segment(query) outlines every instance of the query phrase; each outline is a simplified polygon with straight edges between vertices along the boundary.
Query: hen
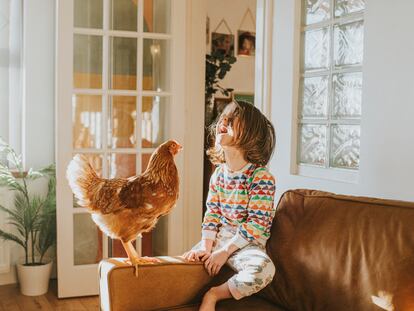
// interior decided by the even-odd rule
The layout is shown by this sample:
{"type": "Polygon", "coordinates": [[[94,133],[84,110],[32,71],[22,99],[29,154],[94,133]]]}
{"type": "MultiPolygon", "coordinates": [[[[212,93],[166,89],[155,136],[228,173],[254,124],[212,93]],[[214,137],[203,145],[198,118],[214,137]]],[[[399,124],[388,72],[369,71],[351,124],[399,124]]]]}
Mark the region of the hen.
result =
{"type": "Polygon", "coordinates": [[[67,168],[67,177],[70,186],[80,206],[88,208],[92,215],[93,220],[103,232],[112,238],[121,240],[130,262],[135,268],[136,276],[139,264],[151,263],[159,260],[152,258],[140,258],[131,243],[139,234],[152,230],[161,216],[168,214],[175,205],[179,194],[179,181],[178,172],[173,158],[183,148],[178,142],[171,140],[159,146],[151,156],[147,169],[143,174],[128,178],[118,178],[110,179],[100,178],[84,156],[75,156],[67,168]]]}

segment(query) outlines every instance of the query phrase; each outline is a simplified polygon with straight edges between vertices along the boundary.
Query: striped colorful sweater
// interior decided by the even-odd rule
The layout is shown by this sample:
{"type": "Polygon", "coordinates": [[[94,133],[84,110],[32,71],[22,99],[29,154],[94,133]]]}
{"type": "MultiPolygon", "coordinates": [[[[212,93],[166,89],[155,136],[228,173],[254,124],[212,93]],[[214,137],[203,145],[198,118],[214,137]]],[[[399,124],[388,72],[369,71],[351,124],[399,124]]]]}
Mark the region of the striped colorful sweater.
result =
{"type": "Polygon", "coordinates": [[[275,211],[274,205],[275,183],[274,178],[266,167],[249,164],[242,169],[236,172],[229,171],[225,163],[217,167],[210,180],[209,194],[207,200],[207,210],[205,214],[202,226],[202,233],[203,239],[210,239],[215,240],[217,232],[222,225],[229,225],[238,230],[230,243],[242,248],[250,243],[260,244],[264,246],[270,235],[270,230],[275,211]]]}

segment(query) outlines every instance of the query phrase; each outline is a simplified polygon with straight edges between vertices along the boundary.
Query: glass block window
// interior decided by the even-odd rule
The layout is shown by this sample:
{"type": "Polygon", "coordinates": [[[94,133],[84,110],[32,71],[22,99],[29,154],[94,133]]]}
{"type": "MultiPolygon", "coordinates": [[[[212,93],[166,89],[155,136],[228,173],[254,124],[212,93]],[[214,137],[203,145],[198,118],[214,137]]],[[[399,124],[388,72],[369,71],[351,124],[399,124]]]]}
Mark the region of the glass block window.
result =
{"type": "Polygon", "coordinates": [[[298,126],[298,153],[297,157],[299,165],[307,165],[325,168],[337,168],[355,170],[359,169],[360,141],[360,133],[363,49],[365,0],[303,0],[302,16],[301,69],[298,126]]]}

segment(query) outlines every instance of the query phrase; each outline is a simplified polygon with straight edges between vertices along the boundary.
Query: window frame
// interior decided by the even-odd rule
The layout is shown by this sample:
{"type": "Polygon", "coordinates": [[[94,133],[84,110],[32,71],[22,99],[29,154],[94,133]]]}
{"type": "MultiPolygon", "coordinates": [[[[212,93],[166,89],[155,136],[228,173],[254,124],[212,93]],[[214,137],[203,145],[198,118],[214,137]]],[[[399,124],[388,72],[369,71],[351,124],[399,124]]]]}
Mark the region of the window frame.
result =
{"type": "Polygon", "coordinates": [[[295,30],[295,57],[297,61],[294,67],[293,119],[292,128],[292,142],[291,173],[294,175],[299,175],[307,177],[324,179],[349,183],[358,183],[360,168],[352,169],[336,167],[331,167],[331,126],[343,124],[361,126],[362,113],[360,117],[335,118],[331,113],[333,90],[333,78],[334,74],[359,73],[363,74],[363,59],[361,64],[355,65],[347,65],[340,68],[335,68],[334,61],[334,29],[335,25],[342,25],[354,22],[362,21],[365,28],[365,19],[364,15],[365,9],[361,11],[350,13],[341,17],[335,17],[335,0],[330,0],[330,17],[326,20],[307,25],[305,23],[306,9],[304,6],[304,0],[297,0],[295,30]],[[304,124],[327,125],[326,138],[326,162],[324,166],[304,163],[300,163],[300,156],[301,126],[304,124]],[[302,110],[303,78],[326,76],[328,79],[328,104],[326,117],[302,117],[302,110]],[[305,50],[304,48],[306,31],[321,29],[326,27],[329,29],[329,37],[330,41],[328,55],[330,61],[328,70],[311,70],[304,73],[305,50]]]}

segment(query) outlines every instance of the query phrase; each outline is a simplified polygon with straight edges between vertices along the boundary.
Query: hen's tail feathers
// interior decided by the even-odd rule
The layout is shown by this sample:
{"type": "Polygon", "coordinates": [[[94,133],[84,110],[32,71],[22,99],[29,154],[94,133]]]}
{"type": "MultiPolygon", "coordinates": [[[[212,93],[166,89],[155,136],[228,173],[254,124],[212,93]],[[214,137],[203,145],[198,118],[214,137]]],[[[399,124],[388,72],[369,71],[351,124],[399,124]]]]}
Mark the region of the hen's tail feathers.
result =
{"type": "Polygon", "coordinates": [[[68,180],[70,186],[75,196],[78,200],[78,204],[83,207],[94,208],[91,205],[91,195],[93,195],[94,191],[98,186],[101,180],[102,180],[97,174],[90,164],[88,160],[85,156],[81,155],[76,155],[71,161],[67,167],[66,176],[68,180]]]}

